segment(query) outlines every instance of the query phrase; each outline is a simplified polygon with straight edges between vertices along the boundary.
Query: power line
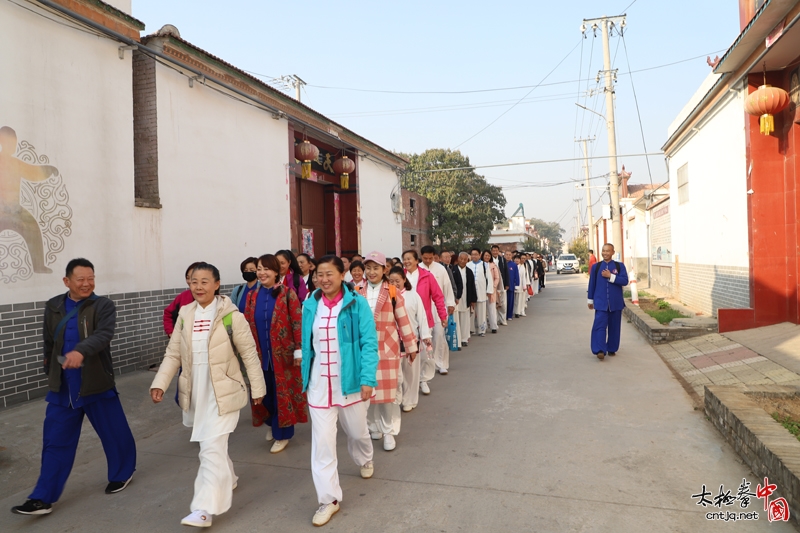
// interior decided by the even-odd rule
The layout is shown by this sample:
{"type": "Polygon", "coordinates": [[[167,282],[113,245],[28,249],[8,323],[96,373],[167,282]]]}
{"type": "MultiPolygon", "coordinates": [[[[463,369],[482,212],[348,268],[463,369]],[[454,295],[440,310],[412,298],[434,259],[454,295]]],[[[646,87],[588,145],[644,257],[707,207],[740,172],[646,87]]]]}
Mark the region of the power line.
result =
{"type": "Polygon", "coordinates": [[[573,49],[571,49],[553,69],[544,76],[538,85],[533,86],[526,94],[515,103],[484,127],[474,134],[454,147],[456,149],[476,137],[494,124],[513,109],[526,98],[548,78],[574,51],[582,42],[582,37],[573,49]]]}
{"type": "Polygon", "coordinates": [[[637,0],[633,0],[628,6],[621,11],[621,13],[626,13],[626,12],[632,5],[636,3],[637,0]]]}
{"type": "MultiPolygon", "coordinates": [[[[452,91],[414,91],[392,90],[366,89],[350,87],[334,86],[327,86],[311,84],[307,84],[308,87],[324,89],[372,93],[399,94],[464,94],[488,92],[507,91],[574,83],[584,81],[591,81],[595,78],[589,78],[587,79],[570,80],[547,83],[542,83],[535,85],[529,85],[483,89],[452,91]]],[[[630,71],[634,73],[663,68],[705,57],[722,52],[726,51],[727,48],[684,59],[668,63],[630,71]]],[[[251,71],[246,71],[255,75],[269,78],[270,76],[251,71]]],[[[631,73],[623,73],[619,75],[626,75],[631,73]]]]}
{"type": "MultiPolygon", "coordinates": [[[[633,80],[633,76],[630,76],[631,85],[640,129],[644,151],[647,152],[646,144],[642,121],[637,97],[633,80]]],[[[620,40],[622,41],[625,52],[628,69],[630,71],[630,66],[626,43],[625,44],[624,34],[621,34],[620,40]]],[[[652,173],[649,160],[646,156],[646,160],[650,184],[653,185],[652,173]]]]}
{"type": "MultiPolygon", "coordinates": [[[[440,169],[433,169],[412,171],[412,173],[421,173],[425,174],[429,173],[453,171],[464,170],[472,170],[484,168],[491,168],[528,165],[553,163],[570,162],[577,160],[592,159],[605,159],[610,156],[591,156],[587,158],[572,158],[545,160],[541,160],[525,162],[508,163],[488,165],[481,165],[440,169]]],[[[660,155],[664,155],[663,151],[652,153],[630,154],[616,156],[619,157],[628,157],[628,158],[660,155]]]]}

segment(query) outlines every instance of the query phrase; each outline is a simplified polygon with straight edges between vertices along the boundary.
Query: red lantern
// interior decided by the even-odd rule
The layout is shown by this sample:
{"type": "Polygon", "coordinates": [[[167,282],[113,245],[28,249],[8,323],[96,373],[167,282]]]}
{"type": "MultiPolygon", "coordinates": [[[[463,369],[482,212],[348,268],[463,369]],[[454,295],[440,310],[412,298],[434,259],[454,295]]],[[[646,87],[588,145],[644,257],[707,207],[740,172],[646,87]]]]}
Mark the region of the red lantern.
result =
{"type": "Polygon", "coordinates": [[[340,159],[336,160],[333,165],[334,172],[341,175],[340,178],[340,187],[343,189],[349,189],[349,174],[355,171],[355,163],[345,155],[340,159]]]}
{"type": "Polygon", "coordinates": [[[747,97],[745,103],[745,110],[749,115],[760,116],[760,132],[765,135],[768,135],[774,131],[774,120],[773,115],[783,110],[789,105],[790,101],[788,92],[780,88],[767,85],[762,85],[747,97]]]}
{"type": "Polygon", "coordinates": [[[302,179],[309,179],[311,176],[311,162],[319,157],[319,150],[315,145],[311,144],[307,139],[302,142],[295,145],[295,157],[302,162],[302,170],[301,175],[302,179]]]}

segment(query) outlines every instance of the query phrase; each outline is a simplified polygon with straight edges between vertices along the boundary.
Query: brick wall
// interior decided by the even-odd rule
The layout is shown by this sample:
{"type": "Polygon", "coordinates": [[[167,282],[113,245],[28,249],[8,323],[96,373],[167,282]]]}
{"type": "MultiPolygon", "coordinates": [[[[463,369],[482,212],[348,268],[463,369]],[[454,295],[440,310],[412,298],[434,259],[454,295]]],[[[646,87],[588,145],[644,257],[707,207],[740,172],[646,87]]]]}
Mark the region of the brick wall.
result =
{"type": "Polygon", "coordinates": [[[158,173],[157,106],[155,60],[138,50],[133,50],[133,107],[134,153],[135,205],[141,207],[160,208],[158,173]]]}
{"type": "Polygon", "coordinates": [[[689,306],[715,316],[719,308],[750,308],[749,269],[745,267],[733,267],[713,265],[702,265],[679,262],[675,269],[675,295],[682,302],[689,306]]]}
{"type": "Polygon", "coordinates": [[[423,246],[432,244],[431,236],[430,207],[427,198],[420,195],[403,189],[401,192],[404,212],[402,223],[402,236],[403,250],[412,249],[418,250],[423,246]],[[412,235],[415,241],[412,244],[412,235]]]}
{"type": "MultiPolygon", "coordinates": [[[[42,369],[43,350],[42,325],[45,301],[0,305],[0,409],[44,396],[47,392],[45,376],[42,369]]],[[[163,309],[186,287],[181,288],[109,295],[117,308],[117,324],[111,350],[115,373],[119,375],[148,367],[161,361],[168,340],[162,326],[163,309]]],[[[235,285],[229,285],[221,288],[222,294],[229,294],[235,285]]]]}

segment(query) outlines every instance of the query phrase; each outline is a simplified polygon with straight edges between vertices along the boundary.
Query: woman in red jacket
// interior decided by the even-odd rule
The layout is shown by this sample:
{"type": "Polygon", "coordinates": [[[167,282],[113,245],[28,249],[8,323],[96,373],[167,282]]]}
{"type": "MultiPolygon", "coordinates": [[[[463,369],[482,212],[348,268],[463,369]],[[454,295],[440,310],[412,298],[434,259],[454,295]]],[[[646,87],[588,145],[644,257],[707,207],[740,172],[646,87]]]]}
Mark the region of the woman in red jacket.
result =
{"type": "MultiPolygon", "coordinates": [[[[193,302],[194,300],[191,290],[187,289],[179,294],[165,309],[163,315],[163,326],[167,336],[171,337],[180,308],[193,302]]],[[[191,275],[194,269],[201,262],[194,262],[186,269],[185,278],[187,285],[190,285],[191,275]]]]}
{"type": "Polygon", "coordinates": [[[254,337],[268,391],[261,405],[251,403],[254,427],[266,423],[268,427],[266,438],[268,442],[275,439],[270,453],[278,453],[284,449],[294,434],[294,424],[307,422],[307,404],[305,395],[302,391],[302,379],[300,367],[302,361],[301,340],[302,336],[301,325],[302,318],[300,301],[294,292],[278,282],[280,267],[276,256],[269,254],[259,257],[257,264],[257,275],[261,285],[248,294],[245,315],[254,337]]]}

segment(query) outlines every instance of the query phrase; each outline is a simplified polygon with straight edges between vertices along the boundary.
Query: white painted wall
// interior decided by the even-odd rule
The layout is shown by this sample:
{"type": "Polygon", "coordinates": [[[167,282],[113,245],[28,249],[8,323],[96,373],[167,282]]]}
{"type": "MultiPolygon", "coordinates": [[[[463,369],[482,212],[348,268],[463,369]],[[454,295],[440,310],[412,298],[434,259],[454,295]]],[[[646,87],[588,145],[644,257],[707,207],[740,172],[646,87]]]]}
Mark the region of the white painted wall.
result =
{"type": "Polygon", "coordinates": [[[748,231],[746,198],[745,115],[743,108],[744,94],[740,91],[733,94],[708,116],[691,138],[676,150],[669,153],[669,168],[670,204],[673,252],[681,263],[748,267],[748,231]],[[677,173],[679,168],[688,161],[689,201],[681,205],[679,198],[677,173]]]}
{"type": "Polygon", "coordinates": [[[394,170],[383,164],[365,158],[360,160],[358,164],[359,180],[359,193],[361,228],[361,253],[366,254],[375,250],[382,252],[390,256],[399,256],[402,252],[402,229],[400,217],[392,213],[392,203],[390,197],[393,191],[400,195],[398,176],[394,170]]]}
{"type": "Polygon", "coordinates": [[[290,247],[290,215],[286,166],[289,162],[288,145],[288,124],[284,119],[276,120],[268,113],[242,102],[238,102],[198,82],[190,89],[186,77],[165,66],[156,64],[160,195],[162,207],[161,221],[162,283],[164,287],[178,287],[184,284],[184,271],[190,263],[200,260],[209,262],[220,268],[223,284],[241,282],[240,261],[249,256],[257,256],[290,247]]]}
{"type": "MultiPolygon", "coordinates": [[[[69,197],[68,204],[72,212],[70,234],[64,238],[64,248],[50,265],[53,274],[32,274],[29,278],[7,283],[0,280],[0,304],[27,302],[49,298],[65,290],[62,279],[67,261],[81,255],[94,262],[97,272],[97,289],[99,293],[134,291],[135,262],[130,252],[133,242],[133,155],[131,57],[129,52],[122,61],[118,56],[118,43],[73,29],[32,13],[9,2],[0,2],[0,46],[8,52],[0,55],[0,70],[3,74],[3,89],[0,93],[0,126],[13,127],[18,137],[34,146],[38,155],[47,155],[50,164],[58,168],[69,197]]],[[[35,3],[26,3],[27,9],[38,10],[35,3]]]]}

